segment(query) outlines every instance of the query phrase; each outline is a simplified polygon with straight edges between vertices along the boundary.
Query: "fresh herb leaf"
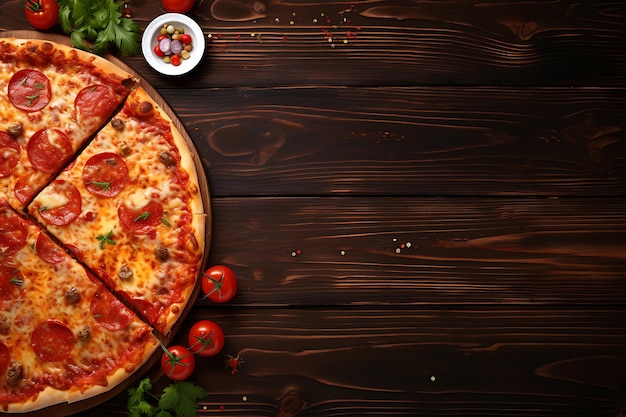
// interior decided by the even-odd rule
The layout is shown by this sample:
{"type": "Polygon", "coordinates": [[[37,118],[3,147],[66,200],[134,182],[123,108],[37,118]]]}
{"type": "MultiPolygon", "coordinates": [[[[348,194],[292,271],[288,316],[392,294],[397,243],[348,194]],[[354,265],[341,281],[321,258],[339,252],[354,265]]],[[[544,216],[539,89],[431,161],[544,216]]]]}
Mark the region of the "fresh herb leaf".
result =
{"type": "Polygon", "coordinates": [[[9,280],[10,284],[11,283],[18,286],[22,286],[24,283],[24,281],[18,277],[16,275],[9,280]]]}
{"type": "Polygon", "coordinates": [[[41,4],[37,1],[33,0],[28,0],[27,3],[27,8],[32,11],[35,12],[37,12],[41,10],[42,8],[41,4]]]}
{"type": "Polygon", "coordinates": [[[128,402],[135,404],[138,402],[143,401],[145,393],[150,391],[152,389],[152,385],[149,378],[145,378],[140,381],[137,387],[134,387],[128,390],[129,396],[128,402]]]}
{"type": "Polygon", "coordinates": [[[104,250],[105,244],[116,245],[116,243],[113,239],[113,231],[111,230],[105,235],[99,235],[95,238],[100,242],[99,248],[104,250]]]}
{"type": "Polygon", "coordinates": [[[86,40],[86,35],[80,32],[74,31],[73,30],[70,34],[70,38],[73,46],[80,49],[87,50],[88,50],[88,48],[86,40]]]}
{"type": "Polygon", "coordinates": [[[175,388],[174,390],[171,386],[164,388],[163,393],[160,398],[158,404],[161,409],[174,409],[181,399],[180,393],[175,388]]]}
{"type": "Polygon", "coordinates": [[[198,405],[197,402],[207,396],[206,390],[190,382],[185,381],[175,382],[164,388],[162,395],[157,397],[150,393],[152,386],[148,377],[140,381],[137,387],[128,390],[129,397],[127,402],[127,406],[131,417],[171,417],[175,415],[179,416],[184,414],[187,417],[196,417],[198,405]],[[156,407],[147,397],[159,401],[156,407]]]}
{"type": "Polygon", "coordinates": [[[60,0],[59,23],[63,31],[70,36],[73,46],[82,49],[99,54],[105,53],[112,43],[124,55],[135,55],[139,52],[140,28],[133,20],[122,16],[122,2],[115,0],[60,0]]]}
{"type": "Polygon", "coordinates": [[[147,219],[150,215],[150,212],[143,212],[143,213],[137,216],[134,221],[135,222],[147,220],[147,219]]]}
{"type": "Polygon", "coordinates": [[[90,184],[104,191],[108,191],[110,188],[110,182],[95,181],[91,181],[90,184]]]}
{"type": "Polygon", "coordinates": [[[40,96],[39,92],[35,94],[26,96],[27,99],[26,104],[29,107],[31,107],[33,103],[33,101],[37,100],[40,96]]]}
{"type": "Polygon", "coordinates": [[[162,218],[161,219],[161,223],[166,226],[169,227],[173,226],[169,223],[169,221],[164,217],[162,218]]]}
{"type": "Polygon", "coordinates": [[[151,403],[145,400],[145,396],[153,388],[149,378],[145,378],[139,382],[138,386],[128,390],[129,397],[127,402],[127,406],[131,417],[154,416],[157,410],[151,403]]]}
{"type": "Polygon", "coordinates": [[[196,417],[197,401],[204,398],[208,395],[204,389],[188,381],[180,381],[165,388],[159,402],[159,406],[163,409],[173,409],[177,415],[184,415],[187,417],[196,417]]]}

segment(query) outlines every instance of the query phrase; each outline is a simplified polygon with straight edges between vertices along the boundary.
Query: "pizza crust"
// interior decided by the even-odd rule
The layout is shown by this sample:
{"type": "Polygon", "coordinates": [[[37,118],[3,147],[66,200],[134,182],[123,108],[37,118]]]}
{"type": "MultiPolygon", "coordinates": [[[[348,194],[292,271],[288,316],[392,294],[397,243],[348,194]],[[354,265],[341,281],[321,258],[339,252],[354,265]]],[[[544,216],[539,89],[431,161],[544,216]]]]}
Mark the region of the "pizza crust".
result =
{"type": "MultiPolygon", "coordinates": [[[[155,105],[154,109],[162,119],[169,123],[175,146],[179,151],[181,159],[180,163],[180,167],[188,173],[190,186],[188,191],[190,196],[190,207],[193,214],[192,227],[195,233],[195,238],[200,246],[199,253],[203,254],[205,249],[206,239],[207,221],[208,217],[204,205],[195,163],[194,162],[194,155],[178,129],[163,108],[151,98],[143,88],[138,87],[134,92],[139,100],[146,100],[151,102],[155,105]]],[[[180,317],[180,312],[184,310],[191,299],[195,286],[189,286],[182,294],[185,300],[185,303],[176,303],[170,306],[170,314],[167,315],[165,329],[171,329],[174,324],[180,317]]]]}
{"type": "Polygon", "coordinates": [[[129,372],[123,367],[119,368],[111,375],[107,376],[107,385],[95,385],[81,391],[75,388],[69,391],[56,389],[51,387],[47,387],[39,393],[37,397],[22,403],[13,403],[9,405],[6,412],[11,413],[25,413],[43,409],[44,408],[66,404],[70,404],[89,399],[108,392],[125,381],[145,364],[152,356],[159,345],[155,338],[152,343],[146,345],[143,355],[143,360],[134,369],[129,372]]]}
{"type": "Polygon", "coordinates": [[[68,392],[49,387],[47,387],[38,394],[37,398],[31,399],[25,402],[19,403],[11,403],[6,411],[10,413],[25,413],[41,409],[47,407],[68,402],[68,392]]]}
{"type": "Polygon", "coordinates": [[[111,76],[115,76],[122,80],[131,80],[134,76],[106,59],[102,57],[83,50],[77,49],[67,45],[42,39],[3,38],[2,41],[13,44],[17,47],[22,47],[29,43],[36,46],[40,49],[46,43],[53,45],[55,49],[60,51],[67,55],[75,54],[81,60],[85,62],[92,63],[96,68],[100,69],[103,73],[111,76]]]}
{"type": "Polygon", "coordinates": [[[99,385],[95,385],[83,391],[70,391],[67,402],[72,403],[91,398],[109,391],[110,390],[125,381],[145,364],[146,364],[160,346],[156,338],[152,338],[150,343],[146,343],[142,357],[142,361],[138,363],[136,367],[129,371],[125,368],[118,368],[114,374],[107,376],[107,385],[103,386],[99,385]]]}
{"type": "Polygon", "coordinates": [[[132,369],[128,369],[126,366],[122,365],[111,375],[106,376],[107,383],[104,385],[95,385],[85,388],[73,387],[69,390],[61,390],[50,387],[46,387],[42,391],[38,393],[37,397],[21,403],[10,403],[7,410],[2,410],[2,412],[17,413],[25,413],[43,409],[44,408],[66,404],[70,404],[89,399],[108,392],[124,382],[144,366],[152,358],[159,347],[159,340],[155,337],[151,337],[149,341],[144,344],[143,352],[140,354],[141,360],[136,363],[132,369]]]}
{"type": "Polygon", "coordinates": [[[143,88],[138,87],[135,92],[140,99],[144,100],[148,100],[156,104],[155,109],[161,118],[167,121],[170,125],[171,130],[174,142],[180,153],[181,159],[181,168],[187,172],[190,178],[190,189],[188,190],[191,197],[191,206],[194,216],[193,227],[195,231],[195,236],[198,243],[202,245],[205,240],[205,235],[207,214],[206,214],[201,191],[197,174],[196,164],[194,162],[194,154],[184,139],[179,130],[163,108],[151,98],[143,88]]]}

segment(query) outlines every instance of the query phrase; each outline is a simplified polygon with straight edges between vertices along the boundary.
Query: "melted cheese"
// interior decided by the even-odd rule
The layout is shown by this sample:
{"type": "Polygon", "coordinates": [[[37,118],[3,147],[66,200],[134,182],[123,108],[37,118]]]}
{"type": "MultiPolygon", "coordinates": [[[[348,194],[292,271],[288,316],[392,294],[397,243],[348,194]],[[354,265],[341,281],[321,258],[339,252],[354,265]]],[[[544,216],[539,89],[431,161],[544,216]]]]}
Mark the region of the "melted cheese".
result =
{"type": "MultiPolygon", "coordinates": [[[[51,264],[43,260],[36,252],[37,238],[42,231],[34,224],[20,219],[16,216],[16,221],[21,221],[26,225],[28,233],[26,244],[16,253],[10,257],[24,279],[19,286],[19,296],[4,303],[0,315],[10,323],[8,331],[0,333],[0,342],[9,347],[12,362],[18,361],[22,369],[22,378],[17,387],[9,386],[5,375],[0,380],[0,408],[7,405],[5,401],[13,391],[27,387],[34,390],[34,397],[41,390],[50,388],[44,381],[66,381],[74,376],[79,377],[74,390],[89,388],[92,376],[101,372],[104,379],[111,376],[120,368],[130,371],[137,369],[147,358],[145,348],[149,353],[158,347],[156,339],[150,335],[150,328],[136,319],[125,329],[111,331],[98,324],[90,309],[91,300],[102,285],[94,282],[88,277],[83,267],[67,254],[63,254],[61,262],[51,264]],[[65,324],[73,333],[75,340],[68,357],[59,361],[49,362],[40,359],[31,343],[31,336],[38,325],[47,320],[54,320],[65,324]],[[80,295],[78,302],[68,303],[64,297],[69,288],[77,288],[80,295]],[[90,336],[82,341],[79,336],[84,327],[90,328],[90,336]],[[77,369],[84,371],[81,376],[77,369]]],[[[71,390],[65,393],[66,402],[71,390]]],[[[19,402],[25,402],[23,397],[19,402]]],[[[32,403],[33,408],[38,403],[32,403]]]]}
{"type": "MultiPolygon", "coordinates": [[[[193,287],[202,255],[201,244],[194,255],[182,245],[194,232],[188,222],[193,216],[190,203],[191,196],[185,187],[193,188],[180,179],[189,177],[176,166],[166,167],[159,157],[160,152],[177,153],[170,132],[146,127],[145,122],[122,112],[115,117],[124,122],[123,131],[114,129],[110,124],[103,128],[81,153],[71,167],[60,174],[58,178],[74,184],[80,192],[82,201],[82,213],[77,219],[65,226],[45,225],[60,241],[78,248],[81,258],[86,264],[106,273],[116,291],[124,291],[132,298],[142,298],[162,310],[162,315],[169,315],[169,307],[173,306],[181,291],[193,287]],[[101,197],[91,194],[86,188],[82,178],[83,167],[90,158],[104,152],[112,152],[120,155],[125,162],[128,170],[128,177],[125,188],[115,197],[101,197]],[[135,234],[125,228],[118,217],[118,211],[121,206],[138,211],[152,201],[160,203],[164,212],[163,217],[151,233],[135,234]],[[169,258],[163,262],[155,253],[157,246],[165,247],[169,252],[169,258]],[[133,274],[131,279],[123,279],[119,276],[121,269],[130,270],[133,274]],[[108,235],[110,240],[102,239],[108,235]]],[[[39,194],[28,209],[32,215],[45,222],[36,210],[31,211],[30,207],[44,206],[46,198],[39,194]]],[[[153,324],[163,332],[162,322],[153,324]]]]}
{"type": "MultiPolygon", "coordinates": [[[[89,137],[97,130],[100,124],[98,120],[89,119],[79,124],[76,120],[74,101],[79,92],[90,85],[105,83],[102,78],[95,76],[88,67],[75,66],[71,67],[66,66],[61,70],[53,64],[37,68],[41,72],[50,80],[51,93],[50,102],[43,109],[33,112],[24,112],[14,107],[8,96],[8,84],[13,74],[23,67],[28,67],[23,62],[19,68],[8,61],[0,65],[0,121],[0,130],[6,131],[11,123],[18,122],[23,125],[23,134],[17,139],[21,146],[21,153],[20,162],[11,176],[0,178],[0,192],[5,193],[10,203],[14,208],[21,209],[25,206],[14,196],[13,187],[19,178],[36,170],[28,159],[27,150],[28,139],[36,132],[45,128],[55,128],[60,130],[69,137],[74,151],[78,151],[89,137]]],[[[33,184],[35,191],[39,191],[43,186],[53,178],[54,174],[37,175],[37,182],[33,184]]],[[[58,144],[53,138],[53,143],[58,144]]],[[[124,98],[119,96],[120,101],[124,98]]]]}
{"type": "Polygon", "coordinates": [[[47,209],[45,210],[54,209],[64,206],[69,201],[65,196],[45,191],[40,194],[39,199],[40,204],[42,209],[47,209]]]}

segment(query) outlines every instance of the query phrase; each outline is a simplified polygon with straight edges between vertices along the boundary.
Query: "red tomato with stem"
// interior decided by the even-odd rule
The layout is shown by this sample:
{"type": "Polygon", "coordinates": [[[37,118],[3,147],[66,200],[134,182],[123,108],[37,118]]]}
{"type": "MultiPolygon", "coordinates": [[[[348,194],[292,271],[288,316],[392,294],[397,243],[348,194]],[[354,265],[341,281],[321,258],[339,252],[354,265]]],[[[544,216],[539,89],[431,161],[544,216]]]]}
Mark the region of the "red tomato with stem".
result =
{"type": "Polygon", "coordinates": [[[190,11],[194,4],[195,0],[162,0],[162,4],[165,10],[169,12],[173,12],[184,13],[190,11]]]}
{"type": "Polygon", "coordinates": [[[46,30],[51,28],[58,22],[59,6],[56,0],[27,0],[25,8],[25,14],[28,21],[31,25],[40,30],[46,30]]]}
{"type": "Polygon", "coordinates": [[[237,291],[237,280],[233,271],[229,267],[222,265],[216,265],[211,267],[203,274],[202,283],[202,288],[206,297],[215,302],[222,303],[229,301],[233,298],[237,291]]]}
{"type": "Polygon", "coordinates": [[[202,320],[195,323],[191,328],[188,335],[189,347],[190,350],[197,355],[207,357],[216,355],[222,350],[225,340],[224,332],[216,323],[210,320],[202,320]]]}
{"type": "Polygon", "coordinates": [[[187,379],[192,374],[195,367],[195,358],[193,353],[187,348],[181,345],[175,345],[168,348],[164,348],[164,352],[161,358],[161,367],[165,375],[170,379],[174,381],[181,381],[187,379]]]}

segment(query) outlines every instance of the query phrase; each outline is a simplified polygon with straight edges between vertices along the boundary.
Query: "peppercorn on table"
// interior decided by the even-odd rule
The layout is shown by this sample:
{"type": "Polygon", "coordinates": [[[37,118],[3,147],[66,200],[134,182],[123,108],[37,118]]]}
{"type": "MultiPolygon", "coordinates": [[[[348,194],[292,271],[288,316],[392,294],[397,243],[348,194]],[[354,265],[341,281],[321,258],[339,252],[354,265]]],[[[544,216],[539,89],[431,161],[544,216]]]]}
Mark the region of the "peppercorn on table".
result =
{"type": "MultiPolygon", "coordinates": [[[[114,48],[110,53],[139,74],[165,100],[182,123],[199,153],[211,194],[212,232],[207,266],[230,266],[239,284],[235,298],[222,304],[200,295],[172,341],[186,346],[191,326],[205,318],[219,324],[225,340],[219,355],[198,358],[188,381],[209,393],[196,404],[198,416],[469,416],[508,415],[614,417],[626,415],[626,13],[626,1],[598,2],[553,1],[547,2],[449,1],[445,2],[359,1],[286,2],[277,0],[197,0],[187,15],[201,27],[206,44],[200,64],[184,76],[165,76],[150,67],[141,53],[127,58],[114,48]]],[[[128,0],[121,9],[143,30],[165,11],[160,0],[128,0]]],[[[34,30],[25,17],[23,0],[0,3],[0,28],[5,31],[34,30]]],[[[129,395],[125,391],[111,399],[91,404],[77,415],[88,417],[129,415],[129,395]]],[[[170,382],[154,364],[152,393],[158,397],[170,382]]],[[[65,36],[58,25],[40,33],[65,36]]]]}

